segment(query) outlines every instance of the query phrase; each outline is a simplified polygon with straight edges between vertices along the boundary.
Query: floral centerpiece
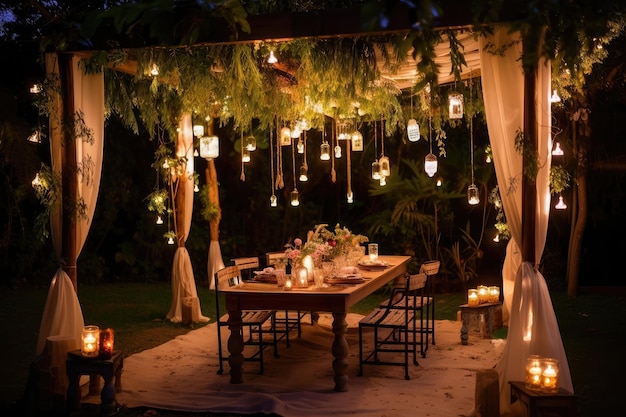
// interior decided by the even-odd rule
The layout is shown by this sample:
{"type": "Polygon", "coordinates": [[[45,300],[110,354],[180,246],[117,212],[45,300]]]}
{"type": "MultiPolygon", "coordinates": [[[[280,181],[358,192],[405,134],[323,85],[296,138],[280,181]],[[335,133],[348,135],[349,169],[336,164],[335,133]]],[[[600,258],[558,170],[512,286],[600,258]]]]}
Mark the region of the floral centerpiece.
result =
{"type": "Polygon", "coordinates": [[[353,253],[360,252],[360,244],[369,241],[367,236],[352,233],[348,228],[336,224],[333,231],[329,230],[327,224],[320,224],[315,226],[314,230],[309,231],[307,235],[307,240],[303,243],[300,238],[295,238],[293,244],[286,245],[285,254],[292,264],[300,263],[305,256],[310,255],[315,263],[321,263],[322,260],[336,260],[349,257],[353,253]]]}

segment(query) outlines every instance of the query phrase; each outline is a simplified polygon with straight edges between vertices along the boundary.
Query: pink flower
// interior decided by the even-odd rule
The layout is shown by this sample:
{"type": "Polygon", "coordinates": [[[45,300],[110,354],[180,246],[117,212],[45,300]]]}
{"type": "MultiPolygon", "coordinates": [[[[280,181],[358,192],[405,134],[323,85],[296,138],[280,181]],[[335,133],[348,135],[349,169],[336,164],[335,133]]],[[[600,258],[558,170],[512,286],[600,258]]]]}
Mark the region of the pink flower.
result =
{"type": "Polygon", "coordinates": [[[295,246],[301,246],[302,244],[302,240],[300,238],[296,238],[295,240],[294,238],[294,242],[295,246]]]}

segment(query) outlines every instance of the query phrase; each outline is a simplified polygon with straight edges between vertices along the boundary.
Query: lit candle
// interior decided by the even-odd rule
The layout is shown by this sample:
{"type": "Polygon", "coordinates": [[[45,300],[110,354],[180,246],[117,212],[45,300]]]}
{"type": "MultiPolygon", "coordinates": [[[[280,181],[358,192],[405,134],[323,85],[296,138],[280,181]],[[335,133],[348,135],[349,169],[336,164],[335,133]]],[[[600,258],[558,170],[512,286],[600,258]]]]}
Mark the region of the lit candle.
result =
{"type": "Polygon", "coordinates": [[[558,362],[556,359],[546,358],[543,361],[544,368],[541,379],[541,390],[547,392],[558,392],[559,388],[558,379],[558,362]]]}
{"type": "Polygon", "coordinates": [[[293,286],[293,284],[290,278],[289,278],[285,281],[284,288],[286,290],[291,290],[293,286]]]}
{"type": "Polygon", "coordinates": [[[483,285],[481,285],[477,287],[479,304],[480,303],[484,303],[488,301],[488,287],[483,285]]]}
{"type": "Polygon", "coordinates": [[[537,355],[532,355],[527,358],[526,378],[525,382],[527,388],[536,390],[541,388],[542,372],[543,370],[541,366],[541,357],[537,355]]]}
{"type": "Polygon", "coordinates": [[[86,357],[97,357],[99,353],[99,327],[94,325],[90,325],[84,327],[82,331],[81,338],[81,354],[86,357]]]}
{"type": "Polygon", "coordinates": [[[468,305],[471,306],[478,306],[479,304],[479,300],[478,293],[477,289],[469,289],[468,292],[468,305]]]}
{"type": "Polygon", "coordinates": [[[495,286],[490,286],[488,289],[488,301],[491,303],[499,303],[500,291],[499,287],[495,286]]]}
{"type": "Polygon", "coordinates": [[[312,277],[313,275],[314,266],[314,262],[311,256],[309,255],[305,255],[302,260],[302,264],[307,270],[307,274],[312,277]]]}
{"type": "Polygon", "coordinates": [[[100,359],[110,359],[113,353],[114,339],[114,334],[113,329],[109,328],[100,331],[99,354],[100,359]]]}

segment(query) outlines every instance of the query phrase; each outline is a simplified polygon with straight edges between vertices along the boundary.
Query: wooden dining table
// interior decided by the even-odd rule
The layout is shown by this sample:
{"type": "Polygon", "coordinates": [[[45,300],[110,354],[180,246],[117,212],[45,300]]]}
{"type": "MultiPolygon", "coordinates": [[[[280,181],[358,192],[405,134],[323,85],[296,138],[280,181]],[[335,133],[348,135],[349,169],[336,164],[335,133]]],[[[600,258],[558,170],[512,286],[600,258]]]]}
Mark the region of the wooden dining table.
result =
{"type": "Polygon", "coordinates": [[[228,342],[230,374],[230,383],[236,384],[243,383],[243,351],[244,345],[242,329],[242,310],[292,310],[330,312],[333,318],[332,329],[334,336],[331,348],[333,358],[332,365],[334,376],[334,390],[342,392],[348,391],[348,359],[349,347],[345,336],[347,331],[346,315],[350,307],[398,277],[405,276],[410,256],[380,256],[379,260],[386,262],[387,266],[383,268],[359,268],[359,272],[363,279],[362,283],[352,284],[330,285],[320,288],[313,286],[288,290],[280,288],[275,284],[248,282],[221,290],[225,297],[225,306],[228,313],[228,325],[230,332],[228,342]]]}

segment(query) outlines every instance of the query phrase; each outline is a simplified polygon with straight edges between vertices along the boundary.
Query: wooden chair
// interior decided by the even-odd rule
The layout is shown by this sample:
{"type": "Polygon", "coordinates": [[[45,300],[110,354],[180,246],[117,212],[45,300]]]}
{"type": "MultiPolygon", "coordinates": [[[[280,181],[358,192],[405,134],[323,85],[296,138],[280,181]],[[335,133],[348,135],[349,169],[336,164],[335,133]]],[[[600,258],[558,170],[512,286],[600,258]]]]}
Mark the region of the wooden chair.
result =
{"type": "MultiPolygon", "coordinates": [[[[260,362],[259,374],[263,374],[264,370],[263,352],[268,346],[273,346],[274,357],[279,357],[277,347],[278,341],[275,320],[275,310],[242,310],[242,334],[244,342],[244,361],[260,362]],[[265,340],[265,334],[269,331],[273,336],[273,343],[265,340]],[[246,346],[252,346],[252,352],[246,356],[245,351],[246,346]],[[266,323],[270,322],[269,328],[263,328],[268,324],[266,323]]],[[[224,356],[223,351],[221,334],[222,328],[228,326],[228,322],[223,311],[220,311],[220,295],[219,293],[221,289],[240,285],[242,282],[240,268],[236,265],[225,267],[215,273],[215,292],[217,323],[218,354],[219,368],[217,374],[223,374],[223,362],[228,360],[228,356],[224,356]]]]}
{"type": "MultiPolygon", "coordinates": [[[[435,345],[435,329],[434,322],[435,314],[434,281],[432,277],[438,273],[440,261],[427,261],[422,264],[420,268],[420,274],[423,281],[423,297],[419,297],[414,300],[411,298],[408,300],[410,308],[420,312],[420,325],[418,330],[420,338],[420,351],[422,358],[426,357],[426,353],[430,344],[435,345]]],[[[404,303],[401,294],[397,294],[395,300],[387,300],[380,303],[379,307],[384,308],[392,301],[392,308],[404,308],[404,303]]],[[[401,282],[395,285],[403,286],[404,284],[401,282]]]]}
{"type": "MultiPolygon", "coordinates": [[[[298,339],[302,336],[301,320],[306,314],[306,312],[284,310],[284,317],[277,316],[276,319],[277,325],[282,326],[281,329],[285,331],[285,336],[286,346],[290,348],[289,333],[292,330],[297,329],[298,339]]],[[[266,252],[266,265],[274,267],[281,260],[286,260],[286,256],[284,252],[266,252]]],[[[312,319],[312,325],[313,323],[313,315],[311,315],[312,319]]]]}
{"type": "Polygon", "coordinates": [[[363,376],[363,365],[382,365],[403,366],[406,380],[411,379],[408,372],[409,356],[409,351],[412,350],[413,360],[413,365],[419,365],[417,358],[417,334],[422,332],[417,332],[416,321],[416,309],[411,307],[422,301],[425,282],[424,274],[406,275],[403,285],[396,283],[392,286],[389,302],[384,308],[376,308],[359,322],[359,376],[363,376]],[[367,328],[373,329],[373,344],[372,351],[364,357],[364,338],[363,331],[367,328]],[[397,360],[397,353],[402,353],[403,360],[397,360]]]}
{"type": "Polygon", "coordinates": [[[244,280],[252,280],[252,271],[255,269],[259,269],[260,265],[259,261],[259,257],[241,257],[239,258],[235,258],[231,260],[234,264],[234,265],[238,266],[243,275],[245,275],[244,280]]]}

